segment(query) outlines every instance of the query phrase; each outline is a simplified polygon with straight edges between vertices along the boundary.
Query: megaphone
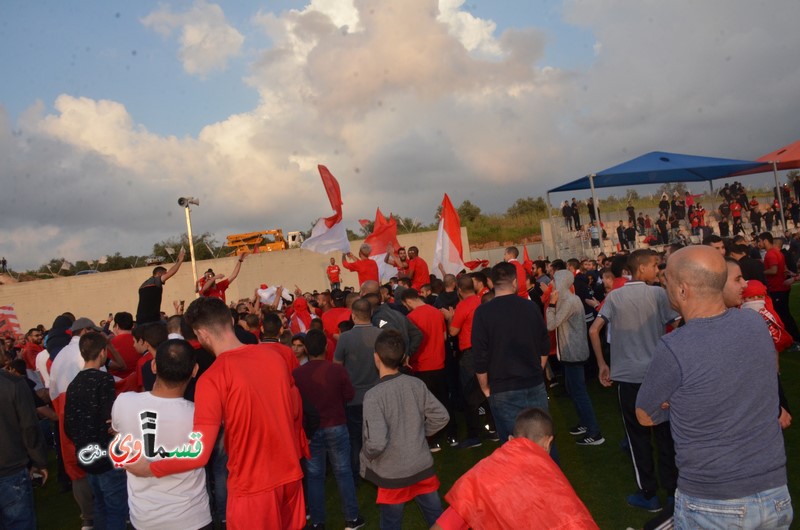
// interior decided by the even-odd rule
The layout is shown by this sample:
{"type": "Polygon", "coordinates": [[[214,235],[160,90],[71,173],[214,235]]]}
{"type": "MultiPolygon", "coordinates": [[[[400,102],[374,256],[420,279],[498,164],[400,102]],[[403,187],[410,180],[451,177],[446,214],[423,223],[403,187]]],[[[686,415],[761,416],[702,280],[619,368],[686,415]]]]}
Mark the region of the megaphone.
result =
{"type": "Polygon", "coordinates": [[[180,197],[178,200],[178,204],[182,207],[187,207],[190,205],[195,205],[199,206],[199,199],[192,197],[180,197]]]}

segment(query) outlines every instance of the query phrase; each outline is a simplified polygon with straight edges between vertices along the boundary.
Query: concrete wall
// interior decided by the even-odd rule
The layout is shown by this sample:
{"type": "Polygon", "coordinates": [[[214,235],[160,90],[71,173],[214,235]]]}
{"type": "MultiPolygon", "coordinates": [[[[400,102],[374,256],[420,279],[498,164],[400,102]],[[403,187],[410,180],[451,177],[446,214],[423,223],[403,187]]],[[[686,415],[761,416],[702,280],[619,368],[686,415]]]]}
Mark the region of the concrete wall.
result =
{"type": "MultiPolygon", "coordinates": [[[[0,285],[0,305],[13,305],[24,331],[41,323],[49,327],[57,315],[69,310],[78,317],[86,316],[98,322],[114,312],[128,311],[135,315],[138,299],[138,287],[151,275],[153,267],[141,267],[136,269],[106,272],[96,274],[0,285]]],[[[325,289],[329,287],[325,271],[331,256],[341,265],[341,254],[327,256],[299,249],[291,249],[283,251],[250,255],[244,262],[239,276],[226,292],[229,301],[252,296],[259,284],[282,285],[293,290],[295,284],[307,291],[325,289]]],[[[173,314],[172,301],[184,299],[187,306],[194,298],[191,264],[187,259],[178,273],[165,284],[162,308],[167,314],[173,314]]],[[[399,235],[398,241],[406,247],[416,245],[422,257],[431,265],[435,248],[436,231],[399,235]]],[[[198,276],[209,268],[228,276],[235,266],[235,256],[197,262],[198,276]]],[[[344,285],[357,285],[357,275],[342,268],[344,285]]],[[[465,261],[470,259],[467,230],[461,227],[465,261]]],[[[352,241],[351,246],[353,253],[357,254],[361,241],[352,241]]]]}

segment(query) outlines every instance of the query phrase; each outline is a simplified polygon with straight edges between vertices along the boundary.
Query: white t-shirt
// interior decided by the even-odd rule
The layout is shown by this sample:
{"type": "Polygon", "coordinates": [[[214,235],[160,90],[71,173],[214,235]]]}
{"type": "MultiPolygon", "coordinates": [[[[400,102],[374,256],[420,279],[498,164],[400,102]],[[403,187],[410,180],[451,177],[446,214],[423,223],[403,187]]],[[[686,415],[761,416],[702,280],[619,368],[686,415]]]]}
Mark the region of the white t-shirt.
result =
{"type": "MultiPolygon", "coordinates": [[[[128,473],[127,488],[131,523],[135,528],[143,530],[191,530],[201,528],[211,522],[211,518],[205,478],[205,470],[201,468],[190,471],[158,478],[154,477],[140,478],[128,473]]],[[[162,447],[169,452],[192,441],[189,436],[193,426],[194,404],[182,398],[160,398],[148,393],[125,392],[117,397],[112,410],[112,428],[123,436],[129,433],[136,439],[143,440],[142,424],[140,413],[147,411],[156,413],[155,448],[162,447]]],[[[214,441],[201,440],[212,445],[214,441]]]]}
{"type": "Polygon", "coordinates": [[[35,363],[36,370],[42,383],[45,388],[49,388],[50,384],[50,373],[47,367],[47,362],[49,359],[49,352],[45,349],[38,353],[36,358],[35,363]]]}

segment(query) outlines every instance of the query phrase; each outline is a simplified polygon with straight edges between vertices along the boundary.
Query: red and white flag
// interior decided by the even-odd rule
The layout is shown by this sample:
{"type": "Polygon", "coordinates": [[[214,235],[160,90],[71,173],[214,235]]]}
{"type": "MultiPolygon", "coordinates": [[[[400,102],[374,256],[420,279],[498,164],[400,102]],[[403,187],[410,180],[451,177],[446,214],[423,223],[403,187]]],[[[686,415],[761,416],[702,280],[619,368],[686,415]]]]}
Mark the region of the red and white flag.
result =
{"type": "Polygon", "coordinates": [[[463,260],[460,219],[447,194],[445,194],[442,204],[442,211],[439,224],[434,257],[432,265],[432,272],[438,277],[442,278],[442,272],[439,267],[441,264],[445,274],[457,274],[465,268],[463,260]]]}
{"type": "Polygon", "coordinates": [[[310,237],[302,243],[301,248],[315,252],[326,254],[337,251],[342,252],[350,252],[350,245],[342,218],[342,203],[340,187],[336,179],[324,165],[317,165],[332,208],[335,214],[326,218],[320,218],[313,228],[310,237]]]}
{"type": "Polygon", "coordinates": [[[0,336],[7,336],[22,337],[23,333],[20,324],[13,306],[0,306],[0,336]]]}

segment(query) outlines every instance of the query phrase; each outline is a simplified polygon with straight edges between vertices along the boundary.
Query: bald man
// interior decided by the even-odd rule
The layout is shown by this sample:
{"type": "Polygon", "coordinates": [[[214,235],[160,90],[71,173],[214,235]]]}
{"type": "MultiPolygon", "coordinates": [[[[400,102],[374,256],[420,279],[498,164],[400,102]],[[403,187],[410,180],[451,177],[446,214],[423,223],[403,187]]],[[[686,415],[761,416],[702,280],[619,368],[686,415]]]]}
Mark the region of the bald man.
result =
{"type": "Polygon", "coordinates": [[[778,417],[779,407],[774,348],[769,331],[760,316],[754,312],[726,308],[724,292],[728,277],[728,266],[717,250],[704,246],[692,246],[678,251],[669,258],[666,271],[667,289],[670,302],[686,321],[686,325],[661,338],[637,398],[637,419],[646,427],[670,420],[679,472],[674,514],[675,528],[727,528],[732,514],[736,514],[736,524],[746,528],[789,528],[793,515],[787,484],[786,457],[778,417]]]}

